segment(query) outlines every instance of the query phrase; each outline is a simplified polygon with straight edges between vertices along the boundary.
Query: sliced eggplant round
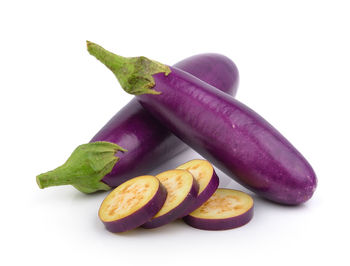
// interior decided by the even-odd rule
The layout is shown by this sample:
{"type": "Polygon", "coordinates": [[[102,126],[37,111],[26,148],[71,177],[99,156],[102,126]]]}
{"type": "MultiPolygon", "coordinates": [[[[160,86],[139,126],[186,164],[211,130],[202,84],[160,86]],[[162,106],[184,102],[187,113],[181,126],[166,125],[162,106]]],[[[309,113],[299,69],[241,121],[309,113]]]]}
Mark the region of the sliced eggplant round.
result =
{"type": "Polygon", "coordinates": [[[189,225],[197,229],[210,230],[224,230],[236,228],[244,225],[252,219],[253,215],[253,207],[254,205],[252,197],[245,193],[240,191],[229,189],[217,189],[210,199],[193,212],[184,218],[184,221],[189,225]]]}
{"type": "Polygon", "coordinates": [[[141,226],[148,229],[159,227],[168,223],[169,223],[190,213],[192,209],[192,206],[196,201],[199,189],[198,183],[191,173],[185,170],[177,169],[166,171],[161,173],[156,176],[160,181],[166,189],[168,193],[166,200],[163,206],[157,214],[151,219],[141,226]]]}
{"type": "Polygon", "coordinates": [[[107,230],[116,233],[127,231],[135,228],[143,224],[154,216],[162,208],[167,196],[167,191],[161,183],[156,177],[148,175],[136,177],[125,182],[116,188],[105,198],[100,207],[99,212],[99,217],[104,224],[107,230]]]}
{"type": "Polygon", "coordinates": [[[183,169],[189,171],[194,177],[197,181],[199,185],[199,190],[197,198],[195,202],[191,208],[191,212],[198,208],[212,196],[217,189],[219,184],[219,179],[215,172],[213,167],[207,160],[199,159],[195,159],[181,165],[176,168],[179,169],[183,169]]]}

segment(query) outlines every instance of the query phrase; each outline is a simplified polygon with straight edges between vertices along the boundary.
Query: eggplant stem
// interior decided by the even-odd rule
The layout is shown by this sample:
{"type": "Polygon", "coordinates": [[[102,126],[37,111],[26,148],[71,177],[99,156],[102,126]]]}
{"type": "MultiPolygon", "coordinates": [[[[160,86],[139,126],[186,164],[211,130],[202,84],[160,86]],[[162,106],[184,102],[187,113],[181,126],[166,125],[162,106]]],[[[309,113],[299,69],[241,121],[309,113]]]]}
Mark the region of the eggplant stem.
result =
{"type": "Polygon", "coordinates": [[[163,73],[167,76],[171,71],[168,66],[142,56],[138,57],[122,57],[106,50],[102,47],[94,43],[87,41],[87,51],[96,58],[114,73],[123,89],[128,93],[135,95],[146,94],[159,94],[161,93],[151,88],[155,87],[155,82],[153,76],[154,74],[163,73]]]}
{"type": "Polygon", "coordinates": [[[110,173],[119,159],[120,158],[114,155],[119,151],[126,152],[126,150],[114,143],[100,141],[81,145],[76,148],[66,162],[62,165],[53,170],[41,174],[36,177],[36,181],[40,189],[52,186],[67,185],[72,185],[77,189],[84,193],[92,193],[101,190],[108,190],[112,188],[102,181],[103,177],[110,173]]]}

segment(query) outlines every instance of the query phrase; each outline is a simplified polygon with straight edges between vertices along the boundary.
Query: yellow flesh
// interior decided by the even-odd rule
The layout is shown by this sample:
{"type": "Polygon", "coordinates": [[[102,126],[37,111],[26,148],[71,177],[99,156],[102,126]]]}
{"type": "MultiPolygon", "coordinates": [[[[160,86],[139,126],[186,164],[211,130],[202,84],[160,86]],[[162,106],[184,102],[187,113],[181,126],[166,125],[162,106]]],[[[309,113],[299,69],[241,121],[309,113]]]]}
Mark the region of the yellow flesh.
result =
{"type": "Polygon", "coordinates": [[[209,183],[211,178],[213,174],[213,168],[211,164],[207,161],[205,160],[195,159],[197,160],[192,160],[188,162],[177,167],[176,169],[183,169],[189,171],[197,181],[199,185],[199,194],[204,190],[209,183]]]}
{"type": "Polygon", "coordinates": [[[166,189],[168,193],[166,200],[162,208],[153,218],[156,218],[163,215],[167,213],[179,205],[185,199],[193,185],[193,176],[188,172],[184,170],[179,170],[175,169],[167,171],[161,173],[156,176],[160,181],[166,189]]]}
{"type": "Polygon", "coordinates": [[[129,180],[116,188],[106,197],[102,203],[99,211],[99,215],[102,221],[108,222],[117,220],[125,217],[136,211],[144,206],[155,195],[158,190],[160,184],[158,179],[153,176],[141,176],[129,180]]]}
{"type": "Polygon", "coordinates": [[[247,194],[240,191],[228,189],[217,189],[210,199],[206,202],[200,207],[189,215],[199,218],[206,219],[221,219],[233,217],[243,214],[253,206],[253,199],[247,194]]]}

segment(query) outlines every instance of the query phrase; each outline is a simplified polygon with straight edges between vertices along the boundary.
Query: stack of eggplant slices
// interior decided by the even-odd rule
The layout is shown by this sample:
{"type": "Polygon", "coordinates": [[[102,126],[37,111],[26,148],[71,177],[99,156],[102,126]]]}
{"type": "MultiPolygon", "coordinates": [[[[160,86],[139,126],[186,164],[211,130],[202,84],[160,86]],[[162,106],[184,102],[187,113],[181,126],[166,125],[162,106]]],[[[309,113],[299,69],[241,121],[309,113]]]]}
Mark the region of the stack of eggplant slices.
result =
{"type": "Polygon", "coordinates": [[[253,217],[254,202],[251,196],[241,191],[225,188],[219,188],[219,178],[215,172],[213,165],[248,189],[267,200],[285,205],[297,205],[305,202],[312,197],[317,185],[317,178],[311,166],[295,147],[261,116],[245,105],[234,98],[238,87],[239,77],[236,65],[227,57],[217,54],[200,54],[181,61],[172,67],[144,57],[123,57],[110,52],[95,43],[87,42],[87,51],[110,69],[126,92],[136,96],[123,108],[93,137],[89,143],[78,146],[64,164],[53,170],[36,176],[36,181],[40,188],[62,185],[71,185],[83,193],[93,193],[97,191],[113,189],[102,202],[98,214],[106,229],[115,233],[128,231],[138,227],[150,229],[159,227],[178,219],[195,228],[206,230],[222,230],[235,228],[247,224],[253,217]],[[206,159],[194,159],[153,176],[148,174],[153,169],[185,150],[189,146],[206,159]]]}

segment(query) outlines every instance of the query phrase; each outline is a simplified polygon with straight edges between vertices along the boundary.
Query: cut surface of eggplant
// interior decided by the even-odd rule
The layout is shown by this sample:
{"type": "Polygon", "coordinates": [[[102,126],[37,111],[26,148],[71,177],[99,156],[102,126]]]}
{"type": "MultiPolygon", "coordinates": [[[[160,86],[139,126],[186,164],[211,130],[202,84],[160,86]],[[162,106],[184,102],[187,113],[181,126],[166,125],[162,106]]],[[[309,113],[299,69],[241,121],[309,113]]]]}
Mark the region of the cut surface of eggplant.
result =
{"type": "Polygon", "coordinates": [[[157,178],[153,176],[147,175],[136,177],[125,182],[116,188],[105,198],[100,207],[99,212],[99,217],[109,231],[116,232],[121,232],[133,229],[143,224],[155,215],[162,207],[165,201],[167,193],[164,187],[157,178]]]}
{"type": "Polygon", "coordinates": [[[249,222],[253,216],[253,209],[254,203],[252,198],[247,194],[240,191],[229,189],[222,189],[220,188],[214,193],[210,199],[193,212],[184,218],[185,222],[195,228],[206,230],[221,230],[232,229],[243,225],[249,222]]]}
{"type": "Polygon", "coordinates": [[[199,191],[197,199],[191,210],[191,212],[195,210],[205,202],[211,197],[218,187],[219,183],[219,179],[215,172],[213,166],[206,160],[200,159],[196,159],[187,162],[177,167],[177,169],[183,169],[189,171],[194,177],[197,181],[199,185],[199,191]]]}
{"type": "Polygon", "coordinates": [[[165,202],[163,206],[157,214],[149,221],[142,226],[145,228],[153,228],[158,227],[189,214],[198,194],[199,187],[197,182],[191,173],[185,170],[177,169],[166,171],[155,176],[160,180],[160,181],[167,191],[167,197],[165,202]]]}

